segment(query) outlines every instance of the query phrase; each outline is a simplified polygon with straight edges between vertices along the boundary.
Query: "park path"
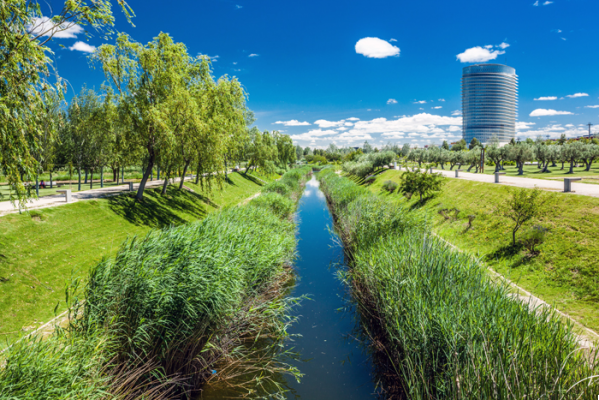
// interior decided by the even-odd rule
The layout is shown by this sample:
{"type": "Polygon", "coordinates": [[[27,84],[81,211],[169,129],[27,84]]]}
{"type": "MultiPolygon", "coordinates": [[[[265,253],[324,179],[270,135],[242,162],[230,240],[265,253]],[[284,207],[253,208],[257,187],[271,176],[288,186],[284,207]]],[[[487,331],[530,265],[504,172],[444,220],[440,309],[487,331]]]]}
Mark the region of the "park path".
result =
{"type": "MultiPolygon", "coordinates": [[[[126,184],[82,191],[71,194],[71,199],[70,203],[66,202],[64,194],[44,196],[34,200],[29,201],[26,206],[27,210],[37,209],[64,205],[73,203],[78,201],[95,199],[115,195],[129,191],[129,183],[126,184]]],[[[9,201],[2,201],[0,204],[0,217],[9,214],[19,212],[18,206],[14,205],[9,201]]],[[[165,180],[154,180],[146,182],[146,188],[161,186],[165,180]]],[[[134,192],[138,190],[139,183],[133,185],[134,192]]],[[[175,178],[170,181],[175,183],[180,181],[180,178],[175,178]]]]}
{"type": "MultiPolygon", "coordinates": [[[[537,187],[543,190],[558,192],[564,192],[564,181],[557,181],[540,179],[517,177],[501,175],[499,179],[499,184],[527,188],[532,188],[537,187]]],[[[440,173],[444,176],[450,178],[489,183],[494,183],[495,176],[481,173],[478,174],[465,172],[459,172],[459,177],[455,178],[455,170],[450,170],[434,169],[434,172],[440,173]]],[[[599,197],[599,185],[572,182],[572,194],[589,196],[594,197],[599,197]]]]}

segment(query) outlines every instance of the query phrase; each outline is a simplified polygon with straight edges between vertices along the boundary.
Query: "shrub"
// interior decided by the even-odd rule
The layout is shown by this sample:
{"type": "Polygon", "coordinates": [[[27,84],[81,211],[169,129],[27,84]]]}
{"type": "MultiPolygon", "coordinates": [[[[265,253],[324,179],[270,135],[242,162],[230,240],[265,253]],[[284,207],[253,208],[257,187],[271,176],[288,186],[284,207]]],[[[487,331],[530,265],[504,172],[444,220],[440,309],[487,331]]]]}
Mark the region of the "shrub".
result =
{"type": "Polygon", "coordinates": [[[407,171],[402,174],[400,178],[400,182],[399,191],[404,194],[407,193],[418,194],[420,197],[420,202],[422,202],[423,198],[428,196],[435,192],[440,191],[445,179],[441,174],[437,173],[422,172],[419,170],[415,169],[412,171],[407,171]]]}
{"type": "Polygon", "coordinates": [[[543,214],[544,210],[543,206],[546,200],[546,195],[542,193],[541,189],[535,188],[531,190],[524,188],[513,189],[509,188],[508,191],[510,195],[508,199],[502,206],[499,211],[504,216],[512,220],[514,223],[512,230],[512,245],[516,246],[516,234],[519,229],[533,219],[543,214]]]}
{"type": "Polygon", "coordinates": [[[538,246],[544,243],[548,229],[543,227],[539,225],[535,225],[534,227],[527,232],[524,236],[522,240],[524,247],[528,250],[530,254],[537,254],[536,246],[538,246]]]}
{"type": "Polygon", "coordinates": [[[273,192],[285,196],[289,194],[291,190],[290,190],[289,186],[282,182],[278,181],[273,181],[263,187],[262,192],[265,193],[273,192]]]}
{"type": "Polygon", "coordinates": [[[387,192],[392,193],[397,189],[399,185],[397,183],[393,181],[388,180],[383,183],[382,188],[387,191],[387,192]]]}
{"type": "Polygon", "coordinates": [[[253,199],[251,202],[252,205],[265,208],[272,212],[280,218],[289,218],[296,208],[293,201],[287,197],[284,197],[277,193],[273,193],[269,193],[263,194],[253,199]]]}

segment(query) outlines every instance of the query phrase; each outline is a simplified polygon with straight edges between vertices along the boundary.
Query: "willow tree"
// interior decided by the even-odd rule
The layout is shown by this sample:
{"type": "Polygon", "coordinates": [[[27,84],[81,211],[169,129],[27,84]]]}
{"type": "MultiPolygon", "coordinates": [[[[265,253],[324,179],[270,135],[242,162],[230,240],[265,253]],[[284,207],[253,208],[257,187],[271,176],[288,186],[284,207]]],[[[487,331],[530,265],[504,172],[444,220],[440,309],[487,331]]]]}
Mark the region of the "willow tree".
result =
{"type": "MultiPolygon", "coordinates": [[[[182,126],[172,124],[171,113],[180,111],[180,105],[193,100],[193,96],[189,96],[190,84],[200,69],[201,59],[190,57],[184,44],[174,42],[168,34],[161,33],[145,46],[135,42],[126,34],[120,34],[115,45],[102,45],[93,56],[94,60],[101,63],[106,76],[118,96],[119,108],[127,142],[143,150],[142,157],[145,161],[145,170],[136,195],[136,200],[141,201],[147,180],[160,157],[161,150],[176,146],[178,129],[182,126]]],[[[189,107],[184,107],[183,113],[187,116],[191,116],[190,110],[195,110],[193,101],[189,107]]]]}
{"type": "MultiPolygon", "coordinates": [[[[4,172],[12,189],[10,199],[23,205],[29,195],[24,185],[22,176],[32,178],[38,169],[39,163],[45,160],[36,159],[35,154],[41,154],[41,141],[50,141],[57,135],[55,130],[46,130],[45,117],[48,106],[47,100],[62,96],[64,84],[57,76],[54,83],[49,82],[50,71],[49,67],[51,50],[45,46],[55,35],[76,25],[86,25],[99,29],[113,24],[113,19],[110,0],[67,0],[60,12],[50,19],[45,18],[37,1],[33,0],[0,1],[0,20],[2,24],[0,31],[0,167],[4,172]]],[[[131,10],[124,1],[118,1],[128,18],[131,10]]]]}

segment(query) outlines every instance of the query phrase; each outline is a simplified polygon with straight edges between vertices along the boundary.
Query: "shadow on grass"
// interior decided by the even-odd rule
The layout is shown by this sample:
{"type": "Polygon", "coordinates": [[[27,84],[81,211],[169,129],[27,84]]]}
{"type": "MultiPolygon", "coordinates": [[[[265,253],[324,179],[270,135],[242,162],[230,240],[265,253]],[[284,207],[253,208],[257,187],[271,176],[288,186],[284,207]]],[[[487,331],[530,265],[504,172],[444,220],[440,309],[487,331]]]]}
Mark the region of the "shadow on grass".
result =
{"type": "Polygon", "coordinates": [[[534,255],[529,254],[525,255],[522,254],[522,250],[524,249],[524,245],[519,242],[514,245],[510,244],[501,247],[485,256],[485,261],[489,262],[491,261],[504,260],[509,262],[509,268],[516,268],[524,265],[529,264],[534,261],[535,257],[538,253],[534,255]]]}
{"type": "Polygon", "coordinates": [[[416,210],[421,208],[427,205],[428,204],[437,197],[437,194],[433,194],[431,195],[423,198],[421,202],[418,195],[414,195],[412,196],[418,200],[415,203],[410,206],[410,210],[416,210]]]}
{"type": "Polygon", "coordinates": [[[132,193],[111,197],[108,200],[111,210],[128,221],[136,225],[145,226],[156,228],[161,228],[173,225],[179,225],[187,222],[187,220],[181,217],[181,214],[197,219],[203,218],[207,213],[203,203],[212,205],[213,203],[207,198],[199,194],[169,186],[167,190],[166,196],[162,196],[159,189],[149,189],[144,192],[144,198],[142,202],[136,202],[132,193]]]}
{"type": "Polygon", "coordinates": [[[234,172],[243,178],[252,182],[260,186],[264,186],[265,183],[257,178],[251,175],[247,175],[243,173],[238,172],[234,172]]]}

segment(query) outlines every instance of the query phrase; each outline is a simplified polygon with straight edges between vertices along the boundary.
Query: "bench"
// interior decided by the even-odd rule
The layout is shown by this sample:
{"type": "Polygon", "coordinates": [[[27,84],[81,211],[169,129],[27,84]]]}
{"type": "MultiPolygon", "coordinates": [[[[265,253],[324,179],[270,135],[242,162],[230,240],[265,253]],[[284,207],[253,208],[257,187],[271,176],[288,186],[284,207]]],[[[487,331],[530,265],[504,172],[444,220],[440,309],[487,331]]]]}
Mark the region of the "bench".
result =
{"type": "Polygon", "coordinates": [[[495,183],[500,183],[499,178],[500,175],[504,175],[507,173],[503,172],[496,172],[494,173],[495,177],[495,183]]]}
{"type": "Polygon", "coordinates": [[[455,178],[458,178],[459,176],[459,172],[461,172],[464,170],[458,169],[456,170],[455,171],[455,178]]]}
{"type": "Polygon", "coordinates": [[[572,192],[572,187],[571,185],[573,181],[580,181],[583,179],[581,178],[564,178],[564,192],[572,192]]]}
{"type": "Polygon", "coordinates": [[[68,203],[71,202],[71,190],[69,189],[65,189],[67,190],[57,190],[57,193],[64,193],[66,202],[68,203]]]}

